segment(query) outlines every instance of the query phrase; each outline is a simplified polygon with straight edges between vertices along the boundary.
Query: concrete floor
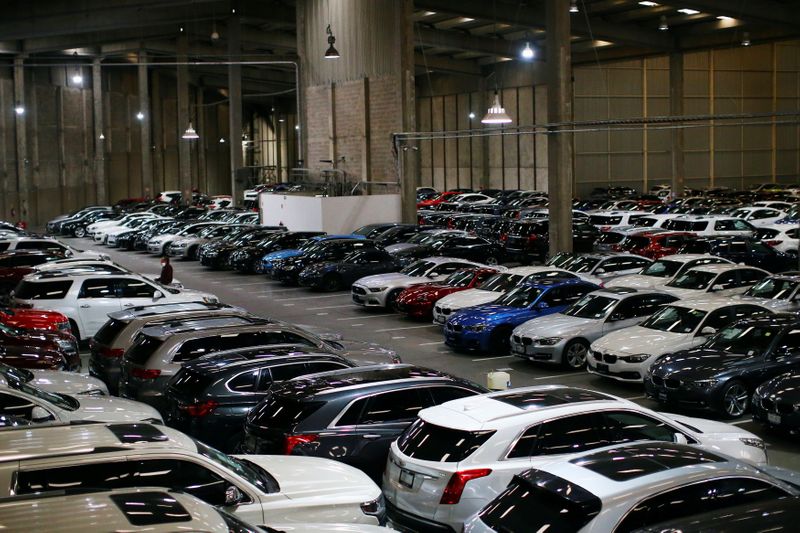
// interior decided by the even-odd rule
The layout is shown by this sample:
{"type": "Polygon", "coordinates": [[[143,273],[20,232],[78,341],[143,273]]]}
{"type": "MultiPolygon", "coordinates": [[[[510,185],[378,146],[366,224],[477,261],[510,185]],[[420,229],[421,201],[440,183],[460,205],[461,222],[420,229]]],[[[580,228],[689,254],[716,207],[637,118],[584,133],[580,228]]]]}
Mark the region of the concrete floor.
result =
{"type": "MultiPolygon", "coordinates": [[[[642,387],[619,383],[582,372],[564,371],[555,366],[537,365],[511,356],[455,353],[444,345],[440,328],[427,323],[409,320],[392,313],[367,311],[352,304],[349,292],[319,293],[302,288],[285,286],[262,276],[210,270],[196,262],[173,261],[174,275],[187,287],[207,291],[217,295],[221,301],[243,307],[256,314],[272,317],[294,323],[310,325],[341,333],[346,339],[371,341],[396,350],[405,362],[441,370],[485,384],[487,373],[494,370],[509,371],[513,387],[547,384],[562,384],[590,388],[622,397],[657,410],[658,404],[645,398],[642,387]]],[[[768,443],[769,463],[800,471],[800,457],[797,440],[767,431],[747,416],[732,422],[758,435],[768,443]]],[[[158,257],[138,252],[123,252],[98,246],[98,251],[109,254],[115,261],[137,272],[159,272],[158,257]]],[[[85,239],[63,239],[78,248],[92,248],[85,239]]],[[[715,418],[712,414],[704,412],[683,412],[690,416],[715,418]]]]}

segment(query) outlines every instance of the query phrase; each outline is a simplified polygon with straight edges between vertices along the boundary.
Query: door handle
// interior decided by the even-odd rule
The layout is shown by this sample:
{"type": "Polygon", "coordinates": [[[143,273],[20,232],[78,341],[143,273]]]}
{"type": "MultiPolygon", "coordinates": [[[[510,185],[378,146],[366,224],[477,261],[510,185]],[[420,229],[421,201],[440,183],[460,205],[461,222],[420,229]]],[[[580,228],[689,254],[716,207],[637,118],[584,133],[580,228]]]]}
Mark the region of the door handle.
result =
{"type": "Polygon", "coordinates": [[[132,303],[127,303],[123,305],[125,306],[123,307],[132,307],[136,305],[132,303]]]}
{"type": "Polygon", "coordinates": [[[361,437],[367,440],[375,440],[380,438],[382,436],[378,434],[365,434],[361,437]]]}
{"type": "Polygon", "coordinates": [[[88,304],[84,304],[80,305],[80,308],[90,308],[90,305],[88,304]]]}

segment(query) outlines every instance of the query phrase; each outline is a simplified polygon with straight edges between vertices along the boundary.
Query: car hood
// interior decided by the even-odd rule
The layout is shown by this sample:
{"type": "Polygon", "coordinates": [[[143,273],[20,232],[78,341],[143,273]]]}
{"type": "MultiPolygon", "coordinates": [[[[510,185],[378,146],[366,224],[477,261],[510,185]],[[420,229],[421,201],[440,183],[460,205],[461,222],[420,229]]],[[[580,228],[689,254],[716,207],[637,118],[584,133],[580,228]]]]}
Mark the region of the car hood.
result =
{"type": "Polygon", "coordinates": [[[772,299],[755,297],[740,295],[738,298],[749,303],[762,306],[767,308],[774,312],[788,312],[793,311],[798,307],[797,303],[787,299],[772,299]]]}
{"type": "Polygon", "coordinates": [[[424,283],[427,279],[423,277],[415,277],[406,275],[399,272],[392,273],[373,275],[362,278],[356,281],[356,284],[369,288],[386,287],[397,287],[409,284],[424,283]]]}
{"type": "Polygon", "coordinates": [[[362,503],[374,500],[380,496],[381,492],[377,485],[364,473],[355,468],[340,462],[316,457],[265,455],[236,455],[237,458],[249,461],[264,469],[275,478],[280,488],[280,493],[290,500],[296,500],[299,505],[309,506],[314,505],[331,506],[338,503],[362,503]]]}
{"type": "Polygon", "coordinates": [[[450,291],[457,290],[457,288],[448,286],[438,282],[426,282],[428,283],[423,283],[410,287],[401,293],[402,298],[415,298],[424,295],[433,296],[441,291],[445,292],[450,291]]]}
{"type": "Polygon", "coordinates": [[[632,275],[627,275],[616,278],[605,283],[605,287],[622,287],[639,288],[643,289],[648,288],[653,288],[660,284],[662,284],[671,278],[660,278],[652,276],[647,276],[639,274],[634,274],[632,275]]]}
{"type": "Polygon", "coordinates": [[[161,234],[157,236],[152,237],[151,240],[154,241],[159,242],[163,242],[172,238],[175,238],[177,235],[173,233],[164,233],[166,234],[161,234]]]}
{"type": "Polygon", "coordinates": [[[426,256],[434,255],[434,250],[430,246],[417,244],[412,244],[398,250],[389,251],[389,253],[393,255],[401,258],[407,256],[416,256],[422,254],[426,256]]]}
{"type": "MultiPolygon", "coordinates": [[[[732,424],[701,418],[698,418],[670,413],[661,413],[663,416],[695,428],[703,432],[695,435],[700,439],[703,444],[713,446],[714,441],[719,442],[723,440],[734,440],[738,441],[739,438],[759,438],[755,435],[732,424]]],[[[731,451],[720,450],[727,454],[731,451]]]]}
{"type": "Polygon", "coordinates": [[[107,386],[101,380],[87,375],[74,372],[55,371],[47,370],[32,370],[33,378],[29,383],[35,386],[46,391],[67,394],[82,394],[96,391],[100,391],[104,394],[108,394],[107,386]]]}
{"type": "Polygon", "coordinates": [[[781,401],[787,403],[796,404],[800,399],[800,375],[796,372],[789,372],[771,379],[759,387],[759,393],[763,397],[767,397],[775,401],[781,401]]]}
{"type": "Polygon", "coordinates": [[[734,370],[738,367],[750,366],[754,361],[753,357],[736,356],[717,350],[696,348],[663,355],[652,368],[653,372],[663,376],[668,376],[687,381],[709,378],[728,370],[734,370]]]}
{"type": "Polygon", "coordinates": [[[302,250],[296,249],[286,249],[278,251],[269,253],[264,256],[262,260],[269,261],[274,261],[299,256],[303,254],[302,250]]]}
{"type": "Polygon", "coordinates": [[[133,231],[137,228],[133,228],[125,226],[117,226],[103,230],[106,235],[116,235],[130,231],[133,231]]]}
{"type": "Polygon", "coordinates": [[[592,343],[591,348],[596,351],[609,352],[620,355],[628,355],[645,353],[652,355],[659,355],[671,351],[683,349],[689,346],[694,335],[683,333],[664,332],[638,326],[634,326],[616,331],[604,336],[592,343]]]}
{"type": "Polygon", "coordinates": [[[488,291],[480,289],[470,289],[450,295],[448,295],[436,302],[438,306],[454,309],[459,309],[483,304],[491,302],[500,297],[504,293],[488,291]]]}
{"type": "Polygon", "coordinates": [[[341,355],[351,360],[361,366],[365,366],[377,364],[400,363],[401,361],[399,357],[395,351],[385,348],[375,343],[359,341],[344,340],[327,341],[334,346],[341,346],[341,349],[336,351],[341,355]]]}
{"type": "Polygon", "coordinates": [[[518,308],[489,304],[484,304],[460,311],[452,315],[448,321],[449,324],[458,325],[491,324],[497,322],[504,322],[508,321],[515,322],[522,320],[532,319],[537,316],[537,311],[526,308],[518,308]]]}
{"type": "Polygon", "coordinates": [[[572,336],[579,335],[587,331],[597,331],[602,325],[603,319],[591,319],[568,316],[560,313],[556,313],[529,321],[519,326],[514,330],[514,334],[519,334],[532,337],[572,336]]]}
{"type": "Polygon", "coordinates": [[[402,250],[409,249],[418,245],[411,243],[397,243],[385,247],[386,251],[391,254],[394,254],[402,250]]]}
{"type": "Polygon", "coordinates": [[[3,322],[9,326],[18,327],[25,329],[39,329],[51,331],[57,323],[66,323],[68,320],[66,316],[57,312],[32,309],[15,309],[13,315],[4,315],[3,322]]]}
{"type": "Polygon", "coordinates": [[[162,421],[161,416],[156,409],[146,404],[136,401],[113,397],[80,396],[75,398],[80,404],[77,410],[69,412],[70,418],[83,421],[108,422],[135,422],[148,420],[155,421],[162,421]]]}
{"type": "Polygon", "coordinates": [[[654,288],[658,289],[668,293],[680,299],[689,299],[693,298],[702,297],[707,294],[705,290],[686,289],[667,286],[666,284],[661,284],[654,288]]]}

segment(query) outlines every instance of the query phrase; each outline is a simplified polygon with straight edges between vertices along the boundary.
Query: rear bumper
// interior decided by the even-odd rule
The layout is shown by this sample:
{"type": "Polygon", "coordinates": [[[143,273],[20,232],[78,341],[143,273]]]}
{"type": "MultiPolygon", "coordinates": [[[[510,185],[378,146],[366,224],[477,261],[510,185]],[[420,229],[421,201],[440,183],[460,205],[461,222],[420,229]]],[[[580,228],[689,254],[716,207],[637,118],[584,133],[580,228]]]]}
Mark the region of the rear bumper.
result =
{"type": "Polygon", "coordinates": [[[387,517],[389,521],[389,525],[398,528],[402,531],[405,530],[435,533],[455,533],[454,529],[448,525],[440,523],[414,515],[396,507],[390,501],[386,500],[387,517]]]}

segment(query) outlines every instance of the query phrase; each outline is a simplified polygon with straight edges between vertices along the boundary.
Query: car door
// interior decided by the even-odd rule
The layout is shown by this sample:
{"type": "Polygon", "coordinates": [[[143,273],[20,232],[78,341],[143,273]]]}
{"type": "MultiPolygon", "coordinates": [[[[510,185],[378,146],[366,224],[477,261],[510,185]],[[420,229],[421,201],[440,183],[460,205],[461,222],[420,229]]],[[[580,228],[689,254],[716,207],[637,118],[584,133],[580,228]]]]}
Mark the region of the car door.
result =
{"type": "Polygon", "coordinates": [[[744,292],[740,284],[738,270],[731,270],[720,274],[719,274],[706,290],[710,295],[722,297],[744,292]]]}
{"type": "Polygon", "coordinates": [[[109,277],[98,277],[84,280],[78,293],[77,302],[80,332],[83,337],[93,336],[108,319],[108,314],[121,310],[121,303],[117,289],[119,278],[109,277]]]}
{"type": "Polygon", "coordinates": [[[118,289],[121,308],[151,305],[157,302],[157,292],[163,296],[163,290],[141,279],[133,278],[122,278],[118,280],[118,289]]]}
{"type": "Polygon", "coordinates": [[[647,296],[633,296],[619,301],[603,323],[603,335],[627,327],[636,325],[643,321],[645,317],[650,315],[643,315],[640,309],[645,303],[647,296]]]}
{"type": "Polygon", "coordinates": [[[471,268],[475,266],[474,264],[455,262],[446,262],[437,265],[430,270],[427,277],[434,281],[438,281],[443,280],[455,271],[467,268],[471,268]]]}
{"type": "Polygon", "coordinates": [[[748,384],[751,385],[751,389],[760,384],[776,376],[787,372],[800,370],[800,329],[788,328],[776,342],[774,346],[765,356],[762,364],[758,368],[754,368],[747,377],[748,384]]]}

